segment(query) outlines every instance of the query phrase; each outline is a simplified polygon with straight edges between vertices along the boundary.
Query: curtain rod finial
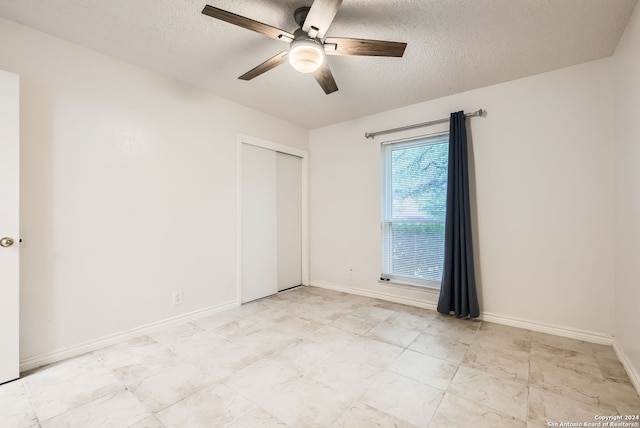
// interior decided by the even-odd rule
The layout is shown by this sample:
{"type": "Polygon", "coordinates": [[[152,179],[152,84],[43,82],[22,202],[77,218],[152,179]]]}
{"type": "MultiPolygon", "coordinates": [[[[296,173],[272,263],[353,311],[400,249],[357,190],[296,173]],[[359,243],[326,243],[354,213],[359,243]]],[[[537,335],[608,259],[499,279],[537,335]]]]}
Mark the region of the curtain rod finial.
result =
{"type": "Polygon", "coordinates": [[[374,137],[375,136],[369,133],[370,132],[365,132],[365,138],[369,139],[369,138],[373,139],[374,137]]]}

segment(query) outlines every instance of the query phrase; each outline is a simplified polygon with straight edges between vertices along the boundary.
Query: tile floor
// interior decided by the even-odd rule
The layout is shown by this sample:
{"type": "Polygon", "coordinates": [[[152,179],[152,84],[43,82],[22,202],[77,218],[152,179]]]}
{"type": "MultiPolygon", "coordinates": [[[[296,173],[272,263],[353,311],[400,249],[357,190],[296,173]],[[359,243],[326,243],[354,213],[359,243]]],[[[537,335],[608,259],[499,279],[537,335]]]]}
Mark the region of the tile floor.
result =
{"type": "Polygon", "coordinates": [[[312,287],[300,288],[229,311],[70,359],[32,372],[21,379],[0,386],[0,428],[42,427],[102,428],[239,427],[544,427],[553,422],[596,422],[594,415],[640,414],[640,400],[611,347],[599,345],[489,323],[445,317],[431,311],[312,287]]]}

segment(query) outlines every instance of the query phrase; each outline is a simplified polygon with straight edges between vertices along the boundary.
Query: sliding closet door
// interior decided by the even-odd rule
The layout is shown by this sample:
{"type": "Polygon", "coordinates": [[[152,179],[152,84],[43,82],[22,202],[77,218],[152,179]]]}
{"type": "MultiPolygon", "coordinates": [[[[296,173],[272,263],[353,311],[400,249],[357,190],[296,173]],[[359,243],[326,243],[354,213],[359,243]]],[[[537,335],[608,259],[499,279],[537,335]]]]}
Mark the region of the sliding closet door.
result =
{"type": "Polygon", "coordinates": [[[242,303],[251,301],[277,293],[278,289],[277,226],[277,195],[276,152],[268,149],[242,143],[242,235],[241,239],[242,251],[242,263],[241,267],[242,275],[242,303]]]}
{"type": "Polygon", "coordinates": [[[302,284],[302,189],[301,183],[302,171],[302,161],[300,157],[278,152],[276,156],[277,192],[277,222],[278,290],[282,290],[302,284]]]}

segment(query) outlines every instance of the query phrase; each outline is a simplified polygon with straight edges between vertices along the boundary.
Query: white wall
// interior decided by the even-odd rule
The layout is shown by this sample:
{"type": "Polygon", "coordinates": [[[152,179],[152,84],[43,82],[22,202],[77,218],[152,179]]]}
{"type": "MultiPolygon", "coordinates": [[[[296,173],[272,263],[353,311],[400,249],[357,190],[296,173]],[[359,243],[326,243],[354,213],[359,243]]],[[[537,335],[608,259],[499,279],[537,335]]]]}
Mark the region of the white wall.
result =
{"type": "Polygon", "coordinates": [[[8,21],[0,19],[0,68],[21,75],[21,234],[24,239],[21,268],[21,359],[45,354],[153,322],[236,300],[237,201],[237,133],[242,133],[304,149],[308,148],[308,132],[304,129],[8,21]],[[171,290],[184,291],[184,305],[171,307],[171,290]]]}
{"type": "Polygon", "coordinates": [[[487,117],[470,119],[477,199],[477,265],[481,310],[485,314],[607,336],[612,333],[613,229],[613,175],[611,115],[612,101],[611,61],[607,59],[452,96],[314,130],[310,134],[310,190],[311,282],[319,285],[345,287],[359,292],[378,293],[429,304],[437,303],[437,293],[380,283],[380,141],[437,131],[444,128],[429,128],[366,140],[363,133],[446,117],[453,111],[487,109],[487,117]]]}
{"type": "Polygon", "coordinates": [[[614,125],[615,147],[615,200],[616,206],[615,229],[615,302],[613,311],[616,341],[616,345],[625,355],[628,369],[633,370],[637,389],[640,390],[640,312],[637,307],[640,300],[640,271],[637,266],[640,259],[640,79],[640,6],[636,6],[635,10],[614,56],[616,89],[615,94],[614,125]]]}

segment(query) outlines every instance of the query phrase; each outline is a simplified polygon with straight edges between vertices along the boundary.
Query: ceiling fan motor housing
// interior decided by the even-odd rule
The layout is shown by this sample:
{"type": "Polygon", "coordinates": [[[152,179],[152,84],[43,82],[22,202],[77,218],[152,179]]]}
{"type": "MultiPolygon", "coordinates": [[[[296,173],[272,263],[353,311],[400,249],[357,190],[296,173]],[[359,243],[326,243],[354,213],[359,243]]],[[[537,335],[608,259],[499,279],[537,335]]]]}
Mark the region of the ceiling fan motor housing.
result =
{"type": "Polygon", "coordinates": [[[295,10],[294,13],[294,19],[297,25],[298,25],[301,29],[303,25],[310,10],[310,7],[306,6],[305,7],[301,7],[295,10]]]}

